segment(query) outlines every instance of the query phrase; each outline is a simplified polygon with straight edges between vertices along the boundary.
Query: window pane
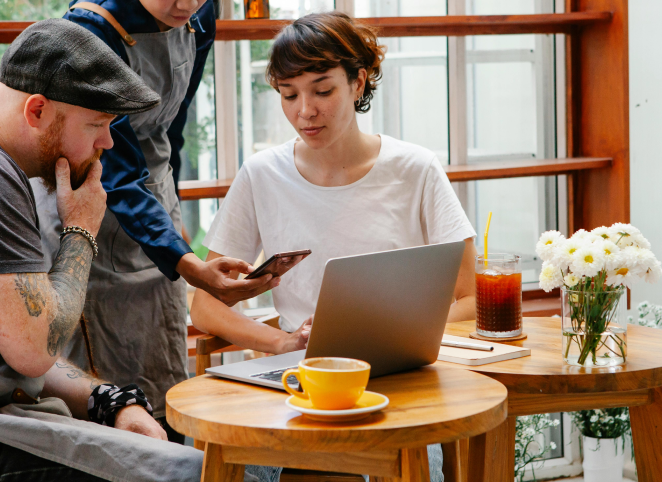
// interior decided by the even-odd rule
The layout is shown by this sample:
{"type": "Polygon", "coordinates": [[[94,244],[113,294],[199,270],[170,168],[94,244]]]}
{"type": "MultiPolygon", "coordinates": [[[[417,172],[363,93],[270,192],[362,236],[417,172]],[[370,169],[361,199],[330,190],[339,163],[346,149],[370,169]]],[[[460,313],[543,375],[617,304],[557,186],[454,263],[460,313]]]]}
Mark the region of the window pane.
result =
{"type": "Polygon", "coordinates": [[[358,115],[359,125],[362,131],[369,133],[381,133],[428,148],[435,152],[443,164],[448,164],[448,100],[447,77],[447,37],[433,37],[413,38],[380,38],[380,42],[388,47],[383,65],[383,78],[377,89],[369,113],[358,115]]]}
{"type": "MultiPolygon", "coordinates": [[[[553,35],[522,35],[518,36],[475,36],[466,38],[467,84],[467,128],[468,164],[510,159],[541,159],[552,158],[556,156],[553,35]]],[[[536,282],[540,264],[533,250],[541,231],[557,228],[557,189],[556,178],[520,178],[469,183],[461,198],[468,214],[481,235],[489,210],[495,214],[490,232],[490,251],[516,253],[523,257],[523,282],[536,282]]],[[[486,7],[473,13],[532,13],[532,9],[490,10],[486,7]]],[[[508,6],[526,6],[530,2],[512,2],[508,6]]],[[[481,6],[477,0],[472,7],[481,6]]]]}
{"type": "Polygon", "coordinates": [[[356,17],[374,17],[397,16],[441,16],[446,15],[446,1],[434,0],[355,0],[355,13],[356,17]]]}
{"type": "MultiPolygon", "coordinates": [[[[467,134],[469,159],[487,156],[505,156],[512,157],[515,153],[519,158],[536,157],[536,97],[533,64],[520,62],[499,63],[494,61],[467,64],[467,119],[468,125],[467,134]]],[[[466,55],[471,58],[468,50],[466,55]]]]}

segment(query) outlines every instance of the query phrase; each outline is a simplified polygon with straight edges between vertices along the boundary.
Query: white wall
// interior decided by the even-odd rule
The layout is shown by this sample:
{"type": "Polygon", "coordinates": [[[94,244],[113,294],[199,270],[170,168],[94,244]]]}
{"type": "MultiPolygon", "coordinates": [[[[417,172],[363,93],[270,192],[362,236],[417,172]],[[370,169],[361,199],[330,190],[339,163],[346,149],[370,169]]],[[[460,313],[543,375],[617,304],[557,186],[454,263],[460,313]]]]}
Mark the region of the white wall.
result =
{"type": "MultiPolygon", "coordinates": [[[[638,227],[649,240],[658,259],[662,260],[662,163],[662,32],[659,21],[662,16],[662,2],[658,0],[635,0],[629,2],[629,72],[630,94],[630,155],[631,221],[634,226],[638,227]]],[[[638,303],[645,300],[662,305],[662,282],[655,285],[640,283],[632,290],[632,307],[636,308],[638,303]]]]}

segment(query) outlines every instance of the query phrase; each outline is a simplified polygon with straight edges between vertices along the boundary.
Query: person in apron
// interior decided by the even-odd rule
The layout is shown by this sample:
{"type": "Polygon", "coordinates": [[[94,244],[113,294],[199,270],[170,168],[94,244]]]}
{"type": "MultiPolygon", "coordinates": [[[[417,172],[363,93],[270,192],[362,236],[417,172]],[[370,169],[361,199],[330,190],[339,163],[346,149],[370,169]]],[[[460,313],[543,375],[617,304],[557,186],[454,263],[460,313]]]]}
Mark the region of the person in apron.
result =
{"type": "MultiPolygon", "coordinates": [[[[103,172],[102,183],[107,193],[107,209],[99,234],[99,256],[91,271],[84,313],[89,328],[91,348],[97,372],[119,384],[139,383],[153,404],[155,417],[162,419],[171,440],[184,440],[165,424],[165,394],[169,388],[188,377],[186,309],[186,282],[204,289],[228,304],[254,296],[276,285],[269,275],[258,280],[237,282],[229,276],[229,271],[251,272],[250,264],[235,260],[226,265],[211,265],[198,259],[181,236],[181,217],[170,161],[181,150],[187,109],[199,85],[205,62],[215,36],[215,16],[212,0],[95,0],[91,2],[72,2],[65,17],[96,34],[162,98],[161,105],[152,111],[120,117],[110,127],[115,146],[102,155],[103,172]]],[[[42,238],[47,254],[55,252],[60,225],[53,196],[48,196],[39,185],[33,183],[41,225],[42,238]]],[[[68,348],[67,357],[86,370],[91,370],[83,337],[77,332],[68,348]]]]}
{"type": "Polygon", "coordinates": [[[137,384],[121,388],[87,375],[61,357],[62,350],[81,317],[89,272],[97,249],[96,241],[105,211],[106,195],[100,181],[102,168],[98,150],[112,147],[110,124],[116,116],[142,112],[156,107],[161,99],[95,35],[67,20],[51,19],[31,25],[11,45],[0,63],[0,201],[0,328],[0,470],[1,480],[90,482],[103,480],[158,482],[199,481],[203,457],[198,450],[167,442],[166,433],[150,414],[151,406],[137,384]],[[41,245],[36,205],[28,177],[39,178],[58,195],[58,211],[65,227],[54,263],[45,262],[41,245]]]}

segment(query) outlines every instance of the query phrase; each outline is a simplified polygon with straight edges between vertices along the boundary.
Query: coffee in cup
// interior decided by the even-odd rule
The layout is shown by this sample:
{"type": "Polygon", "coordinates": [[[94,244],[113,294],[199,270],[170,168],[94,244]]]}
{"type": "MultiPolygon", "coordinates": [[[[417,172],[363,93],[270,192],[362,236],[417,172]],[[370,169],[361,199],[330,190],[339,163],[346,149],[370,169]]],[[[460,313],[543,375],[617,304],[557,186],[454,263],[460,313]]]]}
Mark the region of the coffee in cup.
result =
{"type": "Polygon", "coordinates": [[[352,409],[363,394],[368,383],[370,371],[370,364],[360,360],[345,358],[325,357],[307,359],[300,361],[297,369],[290,369],[283,372],[282,381],[287,393],[303,399],[309,399],[315,408],[325,410],[335,410],[352,409]],[[292,389],[287,382],[287,377],[293,374],[299,381],[303,389],[303,393],[292,389]]]}

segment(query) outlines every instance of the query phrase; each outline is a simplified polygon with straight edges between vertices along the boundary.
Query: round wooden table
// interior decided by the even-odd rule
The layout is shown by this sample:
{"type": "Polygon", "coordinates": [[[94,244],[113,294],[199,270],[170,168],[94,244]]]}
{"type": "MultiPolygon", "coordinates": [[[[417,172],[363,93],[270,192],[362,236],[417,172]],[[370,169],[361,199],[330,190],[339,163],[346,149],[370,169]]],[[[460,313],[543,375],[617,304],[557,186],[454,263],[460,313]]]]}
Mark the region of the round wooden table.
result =
{"type": "MultiPolygon", "coordinates": [[[[430,481],[426,445],[441,442],[452,453],[456,441],[479,435],[502,425],[506,418],[507,391],[504,386],[488,377],[470,372],[434,365],[371,380],[368,389],[388,396],[391,402],[386,409],[360,421],[340,423],[326,423],[312,421],[285,406],[286,393],[280,391],[221,379],[206,375],[190,379],[173,387],[166,395],[168,423],[179,432],[206,442],[202,481],[241,482],[245,464],[264,465],[371,475],[371,480],[425,482],[430,481]]],[[[445,471],[457,471],[460,463],[459,458],[444,465],[445,471]]]]}
{"type": "MultiPolygon", "coordinates": [[[[468,468],[470,481],[512,482],[514,474],[515,416],[532,414],[627,406],[630,410],[638,477],[639,482],[662,482],[662,458],[658,456],[658,446],[662,436],[662,330],[632,325],[628,325],[628,348],[627,363],[623,366],[599,368],[582,368],[564,364],[561,353],[561,318],[524,318],[524,330],[528,335],[528,339],[507,343],[511,345],[531,348],[531,356],[473,367],[437,361],[436,366],[459,367],[489,376],[508,387],[508,420],[495,430],[469,440],[468,449],[471,459],[468,468]],[[508,439],[508,444],[495,442],[508,439]]],[[[469,333],[475,330],[475,321],[448,324],[444,333],[451,335],[469,337],[469,333]]]]}

